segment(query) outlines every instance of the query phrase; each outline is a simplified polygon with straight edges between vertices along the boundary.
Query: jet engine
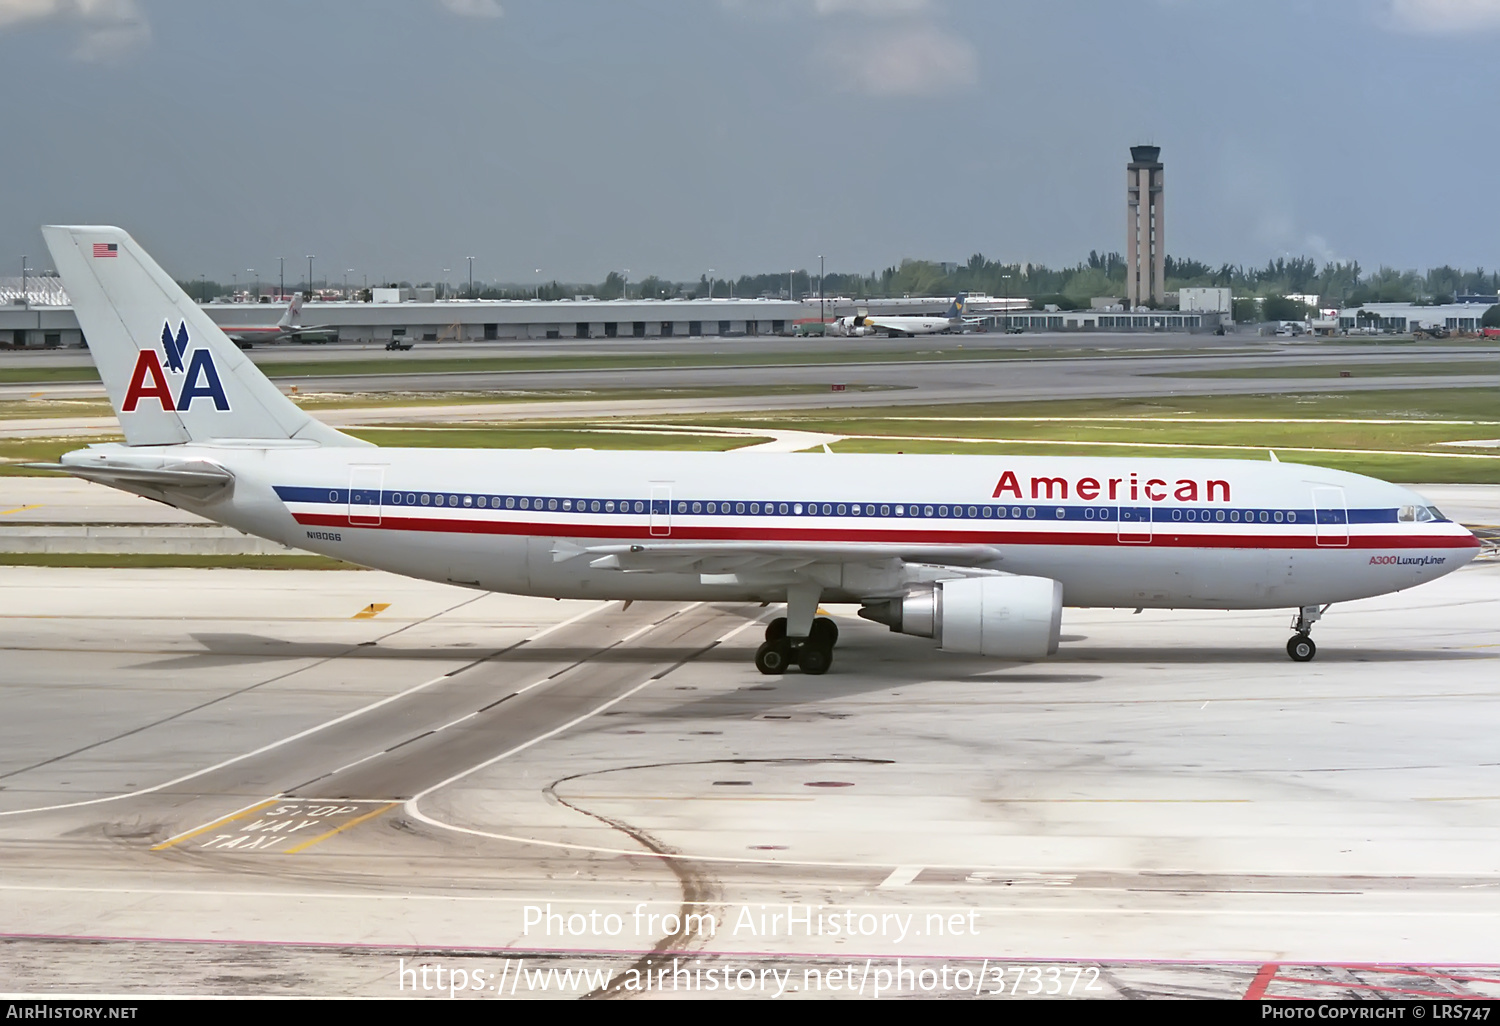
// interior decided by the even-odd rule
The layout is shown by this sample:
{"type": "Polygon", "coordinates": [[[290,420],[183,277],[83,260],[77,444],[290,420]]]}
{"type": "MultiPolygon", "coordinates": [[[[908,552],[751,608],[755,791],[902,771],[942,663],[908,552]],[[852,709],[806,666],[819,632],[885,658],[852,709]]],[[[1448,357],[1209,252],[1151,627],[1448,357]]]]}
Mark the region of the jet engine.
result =
{"type": "Polygon", "coordinates": [[[936,640],[943,651],[1017,659],[1039,659],[1058,651],[1063,591],[1061,583],[1052,579],[1017,576],[998,576],[960,579],[913,587],[901,598],[865,603],[858,616],[889,626],[892,631],[936,640]]]}

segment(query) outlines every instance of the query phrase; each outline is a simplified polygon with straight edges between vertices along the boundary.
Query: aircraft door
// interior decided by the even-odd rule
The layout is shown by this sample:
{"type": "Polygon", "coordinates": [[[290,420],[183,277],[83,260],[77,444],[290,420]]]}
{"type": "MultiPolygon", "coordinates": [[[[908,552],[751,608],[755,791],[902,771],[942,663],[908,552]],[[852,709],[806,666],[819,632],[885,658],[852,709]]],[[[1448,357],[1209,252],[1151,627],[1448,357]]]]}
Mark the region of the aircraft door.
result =
{"type": "Polygon", "coordinates": [[[1150,544],[1153,536],[1152,509],[1148,506],[1122,506],[1117,508],[1117,541],[1126,544],[1150,544]]]}
{"type": "Polygon", "coordinates": [[[379,526],[382,518],[382,499],[384,466],[351,466],[350,471],[348,510],[350,526],[379,526]]]}
{"type": "Polygon", "coordinates": [[[1316,546],[1321,547],[1348,547],[1350,540],[1345,492],[1341,486],[1313,486],[1312,491],[1315,514],[1316,546]]]}
{"type": "Polygon", "coordinates": [[[671,533],[672,482],[652,482],[651,487],[650,516],[650,525],[649,532],[652,537],[668,537],[671,533]]]}

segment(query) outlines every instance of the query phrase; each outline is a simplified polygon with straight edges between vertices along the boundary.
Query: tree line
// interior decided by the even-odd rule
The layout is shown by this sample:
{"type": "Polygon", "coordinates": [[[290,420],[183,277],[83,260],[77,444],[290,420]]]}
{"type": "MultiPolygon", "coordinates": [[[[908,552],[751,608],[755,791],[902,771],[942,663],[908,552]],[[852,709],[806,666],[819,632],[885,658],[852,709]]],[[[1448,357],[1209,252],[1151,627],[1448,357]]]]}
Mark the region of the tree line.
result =
{"type": "MultiPolygon", "coordinates": [[[[1277,258],[1260,267],[1223,263],[1216,267],[1197,260],[1167,256],[1164,269],[1168,292],[1194,287],[1228,287],[1237,299],[1279,303],[1290,295],[1319,296],[1322,305],[1348,308],[1376,302],[1402,302],[1437,305],[1452,302],[1457,295],[1493,295],[1500,291],[1500,273],[1441,266],[1422,272],[1384,267],[1369,273],[1356,261],[1320,263],[1312,257],[1277,258]]],[[[1094,298],[1125,296],[1126,264],[1120,253],[1091,251],[1086,260],[1069,267],[1054,268],[1044,264],[996,262],[976,253],[963,265],[910,259],[871,273],[828,272],[821,280],[823,295],[859,299],[951,296],[961,292],[1028,298],[1037,306],[1056,305],[1063,309],[1086,309],[1094,298]]],[[[468,283],[393,282],[381,287],[432,287],[441,298],[558,300],[586,294],[600,299],[745,298],[806,298],[818,295],[819,279],[816,270],[799,269],[731,278],[700,275],[697,281],[679,281],[652,275],[635,282],[614,271],[597,283],[551,281],[533,284],[479,284],[470,294],[468,283]]],[[[199,279],[179,282],[188,294],[201,302],[230,294],[224,283],[199,279]]]]}

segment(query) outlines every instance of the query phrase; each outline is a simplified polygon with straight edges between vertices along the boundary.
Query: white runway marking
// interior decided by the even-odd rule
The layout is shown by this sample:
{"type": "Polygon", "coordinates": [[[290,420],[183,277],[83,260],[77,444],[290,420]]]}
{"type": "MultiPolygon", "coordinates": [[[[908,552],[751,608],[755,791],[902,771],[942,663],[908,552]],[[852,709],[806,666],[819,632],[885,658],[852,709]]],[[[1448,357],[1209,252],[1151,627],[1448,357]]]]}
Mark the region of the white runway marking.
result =
{"type": "MultiPolygon", "coordinates": [[[[25,809],[0,811],[0,818],[91,806],[151,794],[205,775],[284,746],[418,693],[490,658],[487,656],[465,666],[299,732],[185,775],[148,787],[98,798],[25,809]]],[[[529,643],[610,607],[613,603],[603,602],[570,618],[542,629],[522,640],[519,644],[529,643]]]]}
{"type": "Polygon", "coordinates": [[[925,866],[897,866],[879,886],[880,889],[891,889],[904,887],[912,883],[920,874],[925,866]]]}

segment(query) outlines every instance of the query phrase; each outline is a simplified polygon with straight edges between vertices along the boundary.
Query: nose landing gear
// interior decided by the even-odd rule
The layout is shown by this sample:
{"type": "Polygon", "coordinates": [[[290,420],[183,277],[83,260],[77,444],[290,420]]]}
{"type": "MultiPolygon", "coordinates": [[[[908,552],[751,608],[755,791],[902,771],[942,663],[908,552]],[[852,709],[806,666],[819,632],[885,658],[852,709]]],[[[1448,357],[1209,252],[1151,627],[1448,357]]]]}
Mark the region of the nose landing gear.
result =
{"type": "Polygon", "coordinates": [[[1295,633],[1286,645],[1287,653],[1291,659],[1298,662],[1309,662],[1315,657],[1317,649],[1310,636],[1312,627],[1322,616],[1328,606],[1302,606],[1293,622],[1292,627],[1295,633]]]}

